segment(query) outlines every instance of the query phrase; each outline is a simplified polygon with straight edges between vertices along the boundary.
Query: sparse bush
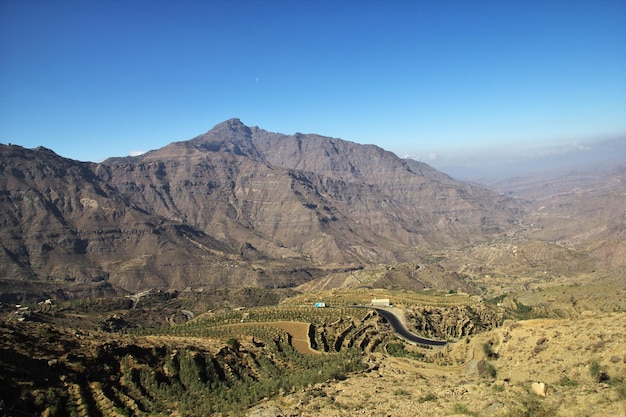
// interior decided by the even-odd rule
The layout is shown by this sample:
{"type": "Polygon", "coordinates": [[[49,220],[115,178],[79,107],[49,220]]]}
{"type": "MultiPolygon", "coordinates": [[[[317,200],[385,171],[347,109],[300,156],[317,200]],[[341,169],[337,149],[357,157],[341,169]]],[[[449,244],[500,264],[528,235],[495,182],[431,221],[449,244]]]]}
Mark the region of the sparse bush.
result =
{"type": "Polygon", "coordinates": [[[423,402],[433,401],[437,399],[437,396],[434,394],[429,392],[425,395],[420,397],[418,400],[419,403],[425,403],[423,402]]]}
{"type": "Polygon", "coordinates": [[[590,374],[595,381],[599,383],[609,381],[610,379],[609,375],[596,359],[593,359],[589,366],[589,370],[590,374]]]}
{"type": "Polygon", "coordinates": [[[477,367],[478,373],[480,377],[486,378],[490,377],[491,378],[496,378],[497,374],[497,371],[494,366],[490,363],[484,360],[482,360],[478,362],[477,367]]]}
{"type": "Polygon", "coordinates": [[[522,406],[516,408],[505,414],[505,417],[550,417],[556,415],[556,406],[545,404],[541,399],[534,395],[527,395],[521,399],[522,406]]]}
{"type": "Polygon", "coordinates": [[[229,338],[226,343],[233,351],[238,351],[240,347],[240,342],[235,338],[229,338]]]}
{"type": "Polygon", "coordinates": [[[485,300],[485,303],[488,304],[492,305],[496,305],[502,302],[507,296],[507,294],[502,294],[500,295],[490,299],[485,300]]]}
{"type": "Polygon", "coordinates": [[[451,409],[452,414],[470,414],[470,412],[466,404],[460,403],[454,403],[451,409]]]}
{"type": "Polygon", "coordinates": [[[506,388],[504,385],[500,384],[495,384],[491,386],[492,391],[499,393],[500,392],[504,392],[506,388]]]}
{"type": "Polygon", "coordinates": [[[601,368],[600,363],[595,359],[593,359],[589,366],[589,370],[590,374],[594,379],[597,378],[600,372],[601,368]]]}
{"type": "Polygon", "coordinates": [[[498,354],[493,350],[493,341],[489,340],[483,344],[483,352],[484,352],[488,359],[496,359],[498,358],[498,354]]]}
{"type": "Polygon", "coordinates": [[[609,381],[609,385],[616,388],[617,393],[620,399],[626,399],[626,382],[623,378],[619,377],[620,378],[613,378],[609,381]]]}
{"type": "Polygon", "coordinates": [[[394,391],[394,395],[399,396],[410,396],[410,393],[407,391],[403,389],[398,389],[394,391]]]}
{"type": "Polygon", "coordinates": [[[513,302],[514,302],[516,307],[515,314],[520,320],[526,320],[532,318],[533,318],[532,311],[533,313],[533,307],[531,306],[525,305],[517,300],[518,299],[514,299],[513,302]]]}
{"type": "Polygon", "coordinates": [[[566,377],[565,375],[560,378],[558,384],[564,387],[576,387],[579,385],[578,381],[571,379],[567,376],[566,377]]]}
{"type": "Polygon", "coordinates": [[[426,355],[424,353],[420,352],[407,351],[404,345],[400,343],[388,343],[386,346],[386,350],[389,355],[396,357],[408,357],[416,359],[424,359],[426,355]]]}
{"type": "Polygon", "coordinates": [[[402,357],[406,356],[406,351],[404,345],[400,343],[388,343],[386,347],[387,353],[388,353],[392,356],[397,357],[402,357]]]}

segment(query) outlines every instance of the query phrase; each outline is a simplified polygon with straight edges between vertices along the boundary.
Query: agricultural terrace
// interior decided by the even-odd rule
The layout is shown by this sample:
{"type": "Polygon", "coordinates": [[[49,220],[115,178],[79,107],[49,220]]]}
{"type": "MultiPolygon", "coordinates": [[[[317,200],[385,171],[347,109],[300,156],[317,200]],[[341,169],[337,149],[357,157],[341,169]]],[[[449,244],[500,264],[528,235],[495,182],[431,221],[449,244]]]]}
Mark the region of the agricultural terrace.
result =
{"type": "Polygon", "coordinates": [[[275,306],[273,307],[260,307],[216,313],[204,313],[193,320],[181,325],[142,330],[138,332],[145,335],[164,335],[190,337],[201,337],[225,339],[241,336],[254,337],[263,340],[270,338],[280,329],[297,340],[307,340],[310,325],[319,326],[346,321],[360,322],[371,313],[367,310],[360,308],[315,308],[311,306],[275,306]]]}
{"type": "Polygon", "coordinates": [[[358,305],[368,306],[373,298],[389,298],[395,306],[410,309],[417,306],[430,306],[444,308],[452,308],[480,303],[478,298],[466,294],[448,293],[432,290],[419,292],[357,289],[355,290],[335,290],[311,294],[303,294],[283,301],[280,305],[237,309],[216,313],[205,313],[184,324],[140,331],[144,334],[191,338],[196,337],[225,341],[230,339],[241,340],[252,340],[270,343],[277,338],[284,338],[298,353],[305,354],[324,352],[330,353],[356,347],[363,351],[374,351],[379,349],[394,336],[393,332],[377,324],[376,314],[372,310],[356,307],[358,305]],[[331,308],[314,308],[316,302],[323,302],[331,308]]]}
{"type": "Polygon", "coordinates": [[[258,307],[240,310],[233,310],[226,312],[217,314],[207,313],[199,316],[184,326],[191,327],[209,327],[220,326],[244,322],[274,322],[285,321],[304,322],[319,325],[334,322],[341,319],[351,318],[362,320],[370,311],[360,308],[349,307],[327,308],[316,308],[311,304],[306,306],[298,305],[285,305],[265,307],[258,307]]]}
{"type": "Polygon", "coordinates": [[[454,307],[477,303],[480,298],[462,293],[453,293],[430,289],[417,292],[411,291],[397,291],[382,289],[361,289],[343,290],[332,290],[315,293],[310,293],[304,294],[284,300],[280,305],[300,305],[311,306],[316,302],[325,302],[326,305],[335,306],[369,305],[374,298],[388,298],[393,305],[406,307],[421,306],[446,307],[454,307]]]}

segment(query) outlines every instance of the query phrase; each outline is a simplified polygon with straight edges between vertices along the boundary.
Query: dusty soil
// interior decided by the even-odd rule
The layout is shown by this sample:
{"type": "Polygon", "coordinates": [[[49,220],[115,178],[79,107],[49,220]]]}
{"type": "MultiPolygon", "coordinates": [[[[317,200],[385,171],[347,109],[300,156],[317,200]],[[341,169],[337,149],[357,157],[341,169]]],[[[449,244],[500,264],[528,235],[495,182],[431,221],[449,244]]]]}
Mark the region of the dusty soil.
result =
{"type": "Polygon", "coordinates": [[[310,340],[308,336],[309,323],[295,322],[277,322],[271,324],[288,332],[292,337],[292,345],[300,354],[320,354],[320,352],[311,348],[310,340]]]}
{"type": "Polygon", "coordinates": [[[232,325],[233,326],[259,326],[259,325],[276,327],[284,330],[292,336],[292,345],[300,354],[319,354],[320,352],[311,348],[310,342],[308,335],[309,323],[299,322],[280,321],[278,322],[264,322],[244,323],[232,325]]]}
{"type": "Polygon", "coordinates": [[[402,417],[465,414],[503,416],[547,415],[564,416],[622,416],[626,414],[626,313],[590,314],[575,319],[510,321],[500,328],[468,340],[464,339],[440,351],[441,355],[452,359],[451,366],[430,364],[411,359],[374,355],[370,356],[370,371],[338,382],[328,382],[297,393],[267,401],[252,412],[261,413],[264,408],[277,407],[286,415],[299,416],[342,416],[349,415],[402,417]],[[534,394],[531,385],[535,382],[545,383],[545,396],[534,394]],[[492,378],[484,364],[492,365],[496,375],[492,378]],[[486,343],[491,347],[489,358],[484,347],[486,343]]]}

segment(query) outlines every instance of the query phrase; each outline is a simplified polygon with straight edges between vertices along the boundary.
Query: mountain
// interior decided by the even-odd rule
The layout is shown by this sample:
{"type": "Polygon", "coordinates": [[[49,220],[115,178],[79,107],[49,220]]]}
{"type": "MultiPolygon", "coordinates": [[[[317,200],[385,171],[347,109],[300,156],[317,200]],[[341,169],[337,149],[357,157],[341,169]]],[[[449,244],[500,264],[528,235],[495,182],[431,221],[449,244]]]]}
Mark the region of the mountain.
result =
{"type": "MultiPolygon", "coordinates": [[[[241,253],[196,228],[152,213],[134,203],[96,175],[97,165],[65,159],[44,148],[29,150],[13,145],[0,145],[0,275],[2,299],[12,300],[24,293],[47,297],[98,296],[152,287],[221,286],[257,286],[259,273],[247,264],[240,268],[241,253]]],[[[275,275],[273,285],[288,286],[304,282],[311,274],[297,271],[295,267],[287,265],[287,282],[283,282],[280,274],[275,275]]]]}
{"type": "Polygon", "coordinates": [[[372,264],[416,261],[430,250],[488,241],[514,228],[523,212],[516,201],[486,189],[459,182],[425,164],[400,158],[378,147],[309,134],[284,135],[246,126],[239,119],[231,119],[190,141],[177,142],[136,157],[113,158],[98,164],[67,160],[44,148],[29,150],[14,145],[0,146],[1,274],[3,281],[35,280],[44,283],[107,283],[130,291],[150,287],[295,286],[327,273],[372,264]]]}
{"type": "Polygon", "coordinates": [[[589,253],[598,261],[596,267],[609,267],[626,266],[626,166],[621,165],[601,170],[584,170],[572,171],[550,179],[530,178],[499,184],[510,195],[530,201],[528,221],[533,224],[532,237],[539,240],[556,242],[564,246],[577,248],[589,253]]]}
{"type": "Polygon", "coordinates": [[[485,240],[510,228],[519,212],[518,206],[511,200],[485,189],[458,182],[422,163],[401,159],[383,149],[316,135],[295,134],[291,136],[268,132],[256,127],[247,127],[236,118],[217,125],[208,132],[189,141],[175,143],[140,156],[107,160],[96,171],[124,195],[162,216],[190,224],[236,246],[246,242],[270,256],[305,256],[313,261],[326,264],[394,262],[413,259],[422,251],[435,247],[485,240]]]}

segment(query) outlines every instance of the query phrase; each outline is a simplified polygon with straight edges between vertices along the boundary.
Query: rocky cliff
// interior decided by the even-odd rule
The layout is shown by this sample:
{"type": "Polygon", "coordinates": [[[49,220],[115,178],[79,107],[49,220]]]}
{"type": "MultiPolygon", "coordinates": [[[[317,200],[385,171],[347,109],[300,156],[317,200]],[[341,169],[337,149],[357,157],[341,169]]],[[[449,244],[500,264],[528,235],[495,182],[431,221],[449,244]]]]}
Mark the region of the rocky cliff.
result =
{"type": "Polygon", "coordinates": [[[289,136],[243,125],[237,118],[220,124],[205,134],[188,141],[175,143],[139,157],[110,159],[100,165],[96,172],[128,198],[137,201],[159,215],[195,226],[236,246],[246,241],[270,256],[302,255],[321,263],[363,263],[392,262],[415,259],[421,251],[446,245],[486,240],[511,227],[519,210],[514,202],[493,192],[456,181],[425,164],[399,158],[383,149],[316,135],[297,134],[289,136]]]}
{"type": "MultiPolygon", "coordinates": [[[[16,146],[0,147],[0,247],[0,276],[3,282],[2,294],[10,294],[17,291],[12,286],[23,287],[37,281],[43,295],[70,293],[78,284],[108,282],[129,291],[152,287],[223,286],[265,286],[257,279],[264,276],[246,261],[246,257],[254,256],[254,249],[250,247],[234,248],[187,224],[152,213],[149,206],[141,207],[122,194],[96,174],[97,165],[65,159],[44,148],[29,150],[16,146]]],[[[312,274],[300,271],[292,265],[282,264],[277,267],[287,272],[275,275],[272,285],[288,286],[304,282],[312,274]]],[[[90,290],[83,286],[80,293],[90,295],[90,290]]]]}
{"type": "Polygon", "coordinates": [[[44,148],[29,150],[16,146],[1,146],[0,160],[2,277],[75,282],[106,281],[130,290],[149,287],[222,286],[293,286],[324,273],[318,267],[357,265],[414,261],[428,251],[446,246],[488,241],[513,227],[521,212],[517,203],[494,192],[456,181],[423,163],[401,159],[379,147],[308,134],[283,135],[244,125],[234,118],[189,141],[177,142],[140,156],[110,159],[98,164],[67,160],[44,148]]]}

